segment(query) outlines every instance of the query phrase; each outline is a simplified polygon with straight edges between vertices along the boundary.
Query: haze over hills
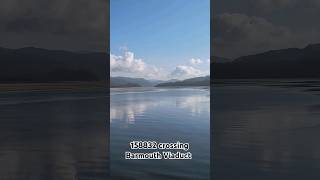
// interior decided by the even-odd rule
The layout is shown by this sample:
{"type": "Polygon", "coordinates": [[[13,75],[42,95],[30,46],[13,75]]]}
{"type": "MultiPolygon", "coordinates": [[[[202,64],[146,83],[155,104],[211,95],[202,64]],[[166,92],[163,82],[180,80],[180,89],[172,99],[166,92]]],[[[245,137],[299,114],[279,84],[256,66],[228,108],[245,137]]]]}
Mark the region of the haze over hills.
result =
{"type": "Polygon", "coordinates": [[[143,87],[141,85],[134,83],[127,83],[123,84],[119,83],[111,83],[110,86],[112,88],[122,88],[137,87],[143,87]]]}
{"type": "Polygon", "coordinates": [[[169,86],[173,87],[180,86],[209,86],[210,84],[210,76],[207,76],[203,77],[198,77],[187,79],[181,81],[171,82],[161,83],[155,86],[158,87],[169,87],[169,86]]]}
{"type": "Polygon", "coordinates": [[[30,47],[25,47],[27,48],[15,49],[0,48],[0,82],[3,83],[35,82],[50,82],[73,81],[98,81],[105,80],[106,69],[108,68],[107,61],[108,57],[107,53],[93,52],[95,53],[80,53],[58,50],[52,50],[30,47]]]}
{"type": "MultiPolygon", "coordinates": [[[[0,83],[23,83],[27,82],[38,83],[44,83],[70,81],[105,81],[108,66],[107,61],[108,57],[107,53],[93,52],[94,53],[86,52],[74,52],[58,50],[52,50],[30,47],[16,49],[0,48],[0,83]]],[[[165,86],[165,83],[173,83],[180,82],[177,84],[182,85],[180,81],[173,79],[167,81],[157,80],[148,80],[141,78],[117,77],[111,77],[110,80],[111,87],[148,87],[159,85],[159,84],[165,86]]],[[[185,83],[190,83],[191,81],[184,80],[185,83]]],[[[195,84],[197,83],[191,82],[195,84]]]]}
{"type": "Polygon", "coordinates": [[[111,77],[110,80],[110,86],[113,87],[151,87],[156,85],[157,84],[164,82],[165,81],[157,80],[147,80],[143,78],[139,78],[123,77],[117,76],[119,77],[111,77]]]}
{"type": "Polygon", "coordinates": [[[111,77],[111,81],[110,86],[115,88],[116,87],[156,87],[175,86],[205,86],[209,85],[210,77],[208,76],[204,76],[206,77],[200,77],[192,78],[181,81],[174,79],[166,81],[158,80],[147,80],[143,78],[139,78],[121,77],[111,77]]]}
{"type": "Polygon", "coordinates": [[[243,56],[236,59],[234,61],[225,63],[213,62],[211,67],[212,69],[212,74],[214,78],[320,78],[320,44],[313,44],[306,47],[302,49],[294,48],[275,50],[253,55],[243,56]]]}

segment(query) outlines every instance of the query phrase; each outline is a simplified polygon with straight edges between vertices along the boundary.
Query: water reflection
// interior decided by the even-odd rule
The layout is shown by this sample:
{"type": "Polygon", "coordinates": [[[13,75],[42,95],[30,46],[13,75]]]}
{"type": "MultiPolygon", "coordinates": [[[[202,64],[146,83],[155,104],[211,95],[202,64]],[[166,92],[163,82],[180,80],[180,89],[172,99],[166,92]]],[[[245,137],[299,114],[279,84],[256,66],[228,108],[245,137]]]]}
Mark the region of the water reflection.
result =
{"type": "Polygon", "coordinates": [[[130,101],[129,103],[116,105],[112,105],[110,108],[110,122],[112,123],[116,120],[120,121],[124,121],[124,128],[126,128],[131,124],[135,124],[135,120],[136,118],[135,116],[143,114],[147,110],[148,106],[149,108],[157,105],[157,102],[144,101],[142,102],[134,102],[130,101]]]}
{"type": "Polygon", "coordinates": [[[112,121],[111,126],[111,172],[115,179],[164,180],[162,179],[209,180],[209,106],[209,91],[205,89],[195,88],[149,89],[137,88],[135,89],[115,89],[111,90],[111,111],[110,116],[112,121]],[[157,160],[153,161],[149,160],[135,161],[124,160],[124,152],[129,150],[128,143],[133,140],[151,140],[161,142],[189,142],[191,145],[191,150],[193,154],[193,159],[185,161],[183,160],[157,160]]]}
{"type": "Polygon", "coordinates": [[[205,113],[209,113],[210,109],[210,106],[206,106],[206,108],[203,108],[201,105],[201,104],[206,103],[208,103],[208,96],[200,96],[194,95],[196,96],[191,96],[182,98],[178,98],[176,101],[176,107],[186,109],[191,112],[194,117],[197,114],[205,113]]]}
{"type": "Polygon", "coordinates": [[[0,179],[28,179],[33,180],[90,179],[106,179],[109,172],[108,167],[108,149],[107,132],[106,103],[107,99],[105,95],[88,93],[51,93],[40,94],[33,93],[15,94],[2,94],[0,99],[5,99],[11,102],[17,102],[12,104],[2,103],[0,111],[0,179]]]}
{"type": "MultiPolygon", "coordinates": [[[[145,92],[132,92],[130,91],[126,93],[123,89],[115,89],[112,93],[111,100],[110,115],[110,122],[113,123],[116,121],[123,121],[122,123],[124,124],[123,128],[128,128],[128,125],[136,123],[137,116],[144,116],[146,111],[149,109],[160,107],[170,102],[170,106],[175,105],[176,108],[183,109],[191,113],[192,117],[198,115],[205,113],[209,113],[210,109],[209,102],[209,94],[203,95],[204,93],[208,93],[208,90],[204,89],[196,89],[200,92],[203,91],[203,93],[195,94],[189,94],[186,96],[177,95],[164,98],[163,94],[170,91],[167,89],[163,89],[151,91],[149,89],[145,92]],[[148,95],[153,92],[161,96],[157,99],[154,97],[148,97],[148,95]],[[117,103],[116,101],[112,99],[116,99],[117,103]]],[[[192,93],[192,89],[175,89],[176,93],[182,92],[188,90],[192,93]]]]}
{"type": "Polygon", "coordinates": [[[292,180],[299,179],[320,179],[320,146],[317,140],[320,131],[320,113],[317,108],[320,97],[313,94],[304,92],[301,88],[276,88],[268,86],[256,86],[234,85],[230,86],[215,87],[214,92],[214,97],[213,145],[214,149],[213,156],[213,174],[215,179],[229,180],[239,178],[250,180],[259,179],[288,179],[292,180]]]}

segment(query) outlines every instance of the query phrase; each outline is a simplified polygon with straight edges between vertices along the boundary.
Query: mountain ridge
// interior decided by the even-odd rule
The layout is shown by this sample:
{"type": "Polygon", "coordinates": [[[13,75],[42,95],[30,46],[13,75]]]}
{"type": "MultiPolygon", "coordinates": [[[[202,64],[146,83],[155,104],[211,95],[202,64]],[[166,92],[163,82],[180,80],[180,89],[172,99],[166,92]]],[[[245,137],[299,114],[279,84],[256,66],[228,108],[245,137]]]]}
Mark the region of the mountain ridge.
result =
{"type": "Polygon", "coordinates": [[[212,74],[214,78],[227,78],[225,79],[234,78],[278,78],[320,78],[320,44],[311,44],[301,49],[297,48],[291,48],[275,50],[272,50],[257,54],[244,56],[237,58],[231,62],[221,63],[211,63],[212,74]]]}
{"type": "Polygon", "coordinates": [[[136,78],[119,76],[115,76],[110,78],[110,87],[114,88],[119,87],[157,87],[176,86],[209,86],[210,76],[199,77],[191,78],[183,80],[179,80],[173,79],[165,81],[161,80],[149,80],[142,78],[136,78]]]}
{"type": "Polygon", "coordinates": [[[105,81],[106,68],[110,65],[107,64],[108,54],[100,52],[82,53],[60,50],[50,50],[41,48],[29,47],[25,47],[17,49],[0,48],[0,60],[1,64],[0,69],[0,83],[10,83],[33,82],[51,82],[74,81],[105,81]]]}
{"type": "Polygon", "coordinates": [[[161,83],[161,84],[156,85],[156,87],[171,87],[188,86],[209,86],[210,84],[210,76],[203,76],[201,77],[196,77],[183,80],[174,82],[161,83]]]}

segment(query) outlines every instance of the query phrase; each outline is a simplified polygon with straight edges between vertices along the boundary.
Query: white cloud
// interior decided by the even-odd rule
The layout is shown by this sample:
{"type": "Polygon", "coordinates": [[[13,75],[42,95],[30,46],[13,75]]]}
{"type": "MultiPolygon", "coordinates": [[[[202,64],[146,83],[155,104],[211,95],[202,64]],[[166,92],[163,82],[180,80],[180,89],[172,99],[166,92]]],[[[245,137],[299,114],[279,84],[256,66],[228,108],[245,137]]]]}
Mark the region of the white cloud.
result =
{"type": "Polygon", "coordinates": [[[191,78],[201,76],[205,75],[204,74],[202,71],[191,66],[179,65],[181,66],[178,66],[171,72],[169,76],[171,77],[169,78],[184,79],[191,78]]]}
{"type": "MultiPolygon", "coordinates": [[[[210,74],[194,67],[186,65],[180,65],[176,66],[173,70],[165,70],[159,67],[157,67],[151,64],[147,64],[143,59],[136,58],[134,53],[129,51],[124,51],[123,55],[115,55],[111,53],[110,58],[110,66],[111,76],[119,76],[138,77],[148,79],[156,79],[160,80],[175,79],[179,79],[183,80],[184,79],[202,76],[210,74]]],[[[205,60],[197,59],[190,59],[190,63],[194,65],[200,64],[206,62],[205,60]]]]}
{"type": "Polygon", "coordinates": [[[154,66],[147,64],[141,59],[136,58],[133,52],[127,51],[125,51],[123,56],[119,56],[112,54],[110,56],[110,65],[111,75],[114,75],[118,73],[125,73],[126,75],[130,75],[133,77],[142,77],[148,79],[163,79],[164,75],[161,68],[158,68],[154,66]]]}
{"type": "Polygon", "coordinates": [[[191,59],[190,60],[190,64],[195,65],[204,63],[203,62],[201,59],[197,58],[198,59],[193,58],[191,59]]]}
{"type": "Polygon", "coordinates": [[[128,51],[124,53],[124,56],[118,56],[111,54],[110,59],[110,66],[111,72],[118,72],[135,73],[141,73],[145,70],[146,66],[146,64],[141,60],[143,59],[135,59],[134,54],[134,53],[128,51]]]}

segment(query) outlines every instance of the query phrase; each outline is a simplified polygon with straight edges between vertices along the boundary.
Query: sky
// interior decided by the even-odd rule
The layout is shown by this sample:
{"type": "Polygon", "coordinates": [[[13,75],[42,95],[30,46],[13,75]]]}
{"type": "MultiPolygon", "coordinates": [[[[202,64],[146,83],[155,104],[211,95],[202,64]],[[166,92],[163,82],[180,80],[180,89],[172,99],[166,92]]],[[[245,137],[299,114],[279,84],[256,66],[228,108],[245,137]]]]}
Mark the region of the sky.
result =
{"type": "Polygon", "coordinates": [[[172,79],[183,79],[207,75],[210,73],[209,65],[210,47],[210,0],[160,0],[110,0],[110,44],[111,52],[110,67],[112,76],[118,76],[141,77],[148,79],[159,79],[163,80],[172,79]]]}
{"type": "MultiPolygon", "coordinates": [[[[140,65],[139,72],[148,69],[150,79],[154,73],[155,78],[172,78],[186,72],[190,74],[199,74],[208,71],[208,66],[204,63],[209,57],[209,0],[110,0],[111,6],[111,54],[117,57],[134,57],[140,65]],[[147,66],[152,68],[141,68],[141,64],[147,66]],[[176,70],[172,77],[168,76],[176,70]]],[[[213,9],[213,28],[211,32],[213,55],[233,59],[244,55],[260,53],[270,50],[294,47],[303,48],[309,44],[320,43],[320,23],[316,23],[320,15],[320,0],[216,0],[212,2],[213,9]]],[[[49,49],[58,49],[76,51],[100,51],[105,52],[108,47],[108,5],[107,0],[30,0],[26,1],[16,0],[1,0],[0,13],[0,47],[19,48],[31,46],[49,49]]],[[[112,74],[121,74],[119,64],[113,68],[112,74]]],[[[136,73],[132,72],[127,75],[145,77],[146,73],[136,73]]]]}
{"type": "Polygon", "coordinates": [[[320,0],[231,0],[215,0],[213,4],[213,26],[212,33],[213,43],[212,45],[213,55],[233,59],[243,56],[265,52],[271,50],[290,48],[303,48],[310,44],[320,43],[320,24],[316,22],[320,16],[320,0]]]}
{"type": "Polygon", "coordinates": [[[74,51],[91,51],[106,52],[108,44],[108,15],[108,5],[107,0],[29,0],[25,1],[17,0],[1,0],[0,7],[0,47],[12,48],[33,47],[74,51]]]}

